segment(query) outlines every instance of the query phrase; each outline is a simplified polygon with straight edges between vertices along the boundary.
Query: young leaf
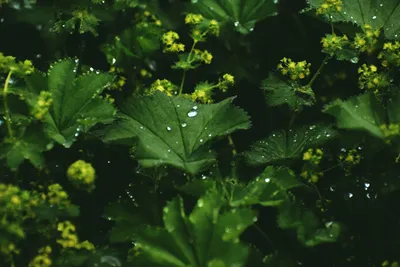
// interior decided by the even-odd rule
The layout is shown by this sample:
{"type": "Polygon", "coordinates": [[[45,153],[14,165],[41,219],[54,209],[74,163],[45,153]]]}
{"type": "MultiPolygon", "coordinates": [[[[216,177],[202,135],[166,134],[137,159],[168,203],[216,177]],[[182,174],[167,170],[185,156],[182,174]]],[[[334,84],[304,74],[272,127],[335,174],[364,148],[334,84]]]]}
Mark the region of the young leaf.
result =
{"type": "Polygon", "coordinates": [[[284,131],[286,130],[281,130],[272,134],[266,138],[255,143],[252,147],[251,151],[245,152],[245,157],[248,163],[252,165],[260,165],[279,160],[286,159],[291,159],[300,156],[304,149],[310,146],[322,144],[334,136],[336,132],[332,128],[330,125],[310,125],[312,126],[307,126],[294,130],[284,131]]]}
{"type": "Polygon", "coordinates": [[[338,127],[345,129],[353,129],[364,130],[377,137],[382,138],[383,136],[379,126],[385,123],[385,113],[384,109],[372,93],[366,93],[359,96],[353,97],[346,101],[336,100],[326,106],[324,112],[336,117],[338,127]]]}
{"type": "Polygon", "coordinates": [[[223,203],[221,196],[217,191],[209,191],[205,196],[199,199],[196,206],[189,217],[185,215],[182,198],[178,197],[168,203],[164,210],[164,219],[165,229],[147,228],[143,231],[139,232],[136,245],[141,251],[141,260],[145,257],[149,263],[156,264],[152,266],[163,266],[167,267],[184,266],[244,266],[248,255],[248,248],[237,241],[239,236],[247,227],[253,223],[256,215],[252,210],[244,208],[230,211],[220,214],[220,209],[223,203]]]}
{"type": "Polygon", "coordinates": [[[231,206],[236,206],[260,204],[264,206],[277,206],[287,199],[287,190],[303,185],[298,181],[290,170],[285,168],[276,168],[272,166],[268,166],[257,178],[246,185],[237,186],[233,187],[232,199],[230,201],[231,206]]]}
{"type": "Polygon", "coordinates": [[[277,0],[235,0],[231,1],[225,0],[210,0],[196,1],[192,0],[192,5],[197,13],[199,12],[209,19],[214,19],[218,21],[232,24],[239,33],[247,34],[253,30],[255,24],[269,16],[273,16],[277,14],[277,0]]]}
{"type": "Polygon", "coordinates": [[[47,81],[37,75],[27,76],[27,84],[33,93],[43,90],[42,84],[46,81],[44,88],[47,88],[52,95],[53,101],[50,109],[50,113],[44,119],[46,130],[50,137],[67,147],[71,146],[80,131],[87,131],[96,124],[101,123],[112,123],[115,112],[115,108],[108,102],[100,98],[99,95],[113,80],[113,76],[106,73],[95,74],[95,73],[83,75],[76,79],[76,64],[71,60],[64,60],[54,64],[49,70],[47,81]]]}
{"type": "MultiPolygon", "coordinates": [[[[396,0],[387,0],[383,1],[371,0],[347,0],[342,2],[342,11],[339,13],[330,13],[332,21],[343,21],[352,22],[362,26],[368,24],[372,26],[372,28],[377,29],[384,28],[385,37],[389,39],[400,39],[400,1],[396,0]]],[[[308,3],[312,6],[317,8],[326,1],[324,0],[308,0],[308,3]]]]}
{"type": "Polygon", "coordinates": [[[335,242],[339,236],[341,228],[339,223],[331,222],[325,223],[325,227],[320,227],[320,222],[316,215],[310,211],[305,209],[297,203],[292,203],[288,201],[281,205],[280,210],[278,217],[278,222],[279,226],[283,229],[292,229],[296,230],[298,238],[304,245],[309,246],[315,246],[322,243],[326,243],[335,242]]]}
{"type": "Polygon", "coordinates": [[[281,79],[275,74],[270,74],[268,78],[263,81],[261,88],[267,92],[266,101],[268,105],[273,106],[278,106],[286,104],[293,110],[298,110],[302,108],[302,106],[309,106],[313,105],[314,101],[314,93],[310,90],[300,90],[300,85],[296,82],[288,80],[286,81],[281,79]]]}
{"type": "Polygon", "coordinates": [[[109,127],[103,137],[103,141],[113,141],[131,144],[132,138],[138,138],[138,142],[135,157],[144,168],[168,164],[182,169],[193,174],[202,170],[215,162],[215,154],[211,152],[209,142],[216,137],[226,135],[240,129],[246,129],[250,127],[249,118],[244,111],[231,105],[231,97],[217,104],[202,105],[195,103],[182,97],[170,96],[158,91],[151,95],[129,100],[121,107],[120,122],[109,127]]]}

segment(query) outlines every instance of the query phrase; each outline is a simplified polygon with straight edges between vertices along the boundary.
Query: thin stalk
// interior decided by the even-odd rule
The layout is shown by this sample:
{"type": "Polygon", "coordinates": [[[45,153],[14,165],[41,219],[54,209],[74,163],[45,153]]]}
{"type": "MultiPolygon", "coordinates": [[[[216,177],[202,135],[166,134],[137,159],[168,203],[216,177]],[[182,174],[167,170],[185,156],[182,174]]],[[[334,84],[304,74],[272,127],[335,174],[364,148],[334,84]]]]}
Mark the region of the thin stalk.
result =
{"type": "MultiPolygon", "coordinates": [[[[183,73],[181,82],[179,91],[179,95],[183,94],[182,93],[185,81],[186,75],[187,70],[184,70],[183,73]]],[[[187,61],[190,62],[192,54],[194,50],[195,46],[197,43],[198,42],[194,40],[193,44],[192,45],[191,49],[188,56],[187,61]]]]}
{"type": "Polygon", "coordinates": [[[9,109],[7,101],[8,86],[10,82],[12,74],[12,70],[10,70],[5,81],[4,87],[3,90],[3,103],[5,111],[6,121],[8,132],[9,137],[12,138],[14,137],[11,125],[11,118],[9,109]]]}
{"type": "Polygon", "coordinates": [[[273,243],[266,233],[256,224],[254,224],[254,226],[261,235],[269,242],[271,246],[275,247],[273,243]]]}
{"type": "Polygon", "coordinates": [[[328,54],[324,59],[321,65],[310,81],[307,85],[309,87],[311,87],[316,78],[318,77],[327,61],[328,61],[330,57],[328,54]]]}

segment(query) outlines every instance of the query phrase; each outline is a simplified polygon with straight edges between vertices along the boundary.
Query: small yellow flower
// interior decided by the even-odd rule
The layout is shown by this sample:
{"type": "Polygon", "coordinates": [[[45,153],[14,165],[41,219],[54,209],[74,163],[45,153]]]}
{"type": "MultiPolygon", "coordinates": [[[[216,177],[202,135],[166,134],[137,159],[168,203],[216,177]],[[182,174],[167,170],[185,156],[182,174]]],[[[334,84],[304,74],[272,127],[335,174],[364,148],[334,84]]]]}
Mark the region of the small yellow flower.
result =
{"type": "Polygon", "coordinates": [[[91,164],[86,162],[82,160],[78,160],[69,166],[69,167],[67,171],[67,175],[68,179],[78,186],[80,185],[84,185],[89,186],[88,190],[92,190],[94,187],[93,183],[96,177],[96,175],[95,170],[91,164]]]}
{"type": "Polygon", "coordinates": [[[206,50],[204,51],[203,52],[200,57],[203,62],[207,64],[210,64],[212,60],[213,57],[211,53],[208,53],[210,52],[206,50]]]}
{"type": "Polygon", "coordinates": [[[233,76],[229,74],[224,74],[223,76],[223,80],[227,81],[228,83],[233,85],[234,83],[234,76],[233,76]]]}

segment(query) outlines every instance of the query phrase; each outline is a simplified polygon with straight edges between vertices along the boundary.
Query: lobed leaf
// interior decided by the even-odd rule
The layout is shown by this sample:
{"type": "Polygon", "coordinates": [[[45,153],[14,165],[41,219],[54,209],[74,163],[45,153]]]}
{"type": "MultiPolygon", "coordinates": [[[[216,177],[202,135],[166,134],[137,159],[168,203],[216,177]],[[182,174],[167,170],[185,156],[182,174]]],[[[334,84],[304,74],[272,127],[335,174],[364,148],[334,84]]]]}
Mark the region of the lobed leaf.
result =
{"type": "Polygon", "coordinates": [[[211,141],[217,137],[226,135],[240,129],[246,129],[250,127],[249,118],[244,111],[231,105],[231,97],[217,104],[201,105],[181,97],[174,96],[170,97],[161,92],[156,92],[152,95],[128,100],[121,108],[120,121],[116,124],[109,127],[103,137],[103,141],[112,141],[133,145],[133,139],[137,138],[138,142],[135,157],[144,168],[169,164],[193,174],[202,170],[215,162],[215,154],[209,149],[211,141]]]}
{"type": "Polygon", "coordinates": [[[300,156],[304,149],[311,146],[321,144],[329,140],[336,134],[331,125],[311,125],[309,126],[305,126],[295,130],[291,130],[287,131],[283,130],[277,131],[266,138],[253,144],[251,150],[244,154],[247,162],[252,165],[260,165],[265,164],[279,160],[296,158],[296,157],[300,156]]]}

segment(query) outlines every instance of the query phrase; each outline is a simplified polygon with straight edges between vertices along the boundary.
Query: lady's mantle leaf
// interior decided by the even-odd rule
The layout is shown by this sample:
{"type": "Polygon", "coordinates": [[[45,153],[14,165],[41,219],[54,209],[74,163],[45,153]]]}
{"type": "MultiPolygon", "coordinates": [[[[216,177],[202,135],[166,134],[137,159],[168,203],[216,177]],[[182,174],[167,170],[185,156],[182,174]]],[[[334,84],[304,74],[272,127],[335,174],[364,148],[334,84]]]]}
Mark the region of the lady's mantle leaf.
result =
{"type": "Polygon", "coordinates": [[[183,208],[183,200],[179,197],[168,203],[164,210],[164,218],[165,229],[153,228],[147,228],[138,233],[136,246],[141,250],[141,256],[158,266],[172,267],[181,266],[244,266],[248,255],[248,248],[237,241],[243,231],[255,221],[256,215],[254,211],[244,208],[231,211],[220,214],[220,210],[223,203],[221,196],[217,191],[209,191],[205,196],[199,199],[196,206],[188,218],[186,215],[183,208]]]}
{"type": "Polygon", "coordinates": [[[290,170],[285,168],[276,168],[272,166],[268,166],[257,178],[246,185],[236,185],[232,187],[232,198],[230,202],[231,206],[236,206],[260,204],[264,206],[277,206],[287,199],[287,190],[303,185],[303,184],[298,181],[290,170]]]}
{"type": "Polygon", "coordinates": [[[297,82],[291,81],[285,81],[281,79],[275,74],[270,74],[268,78],[263,81],[261,88],[267,92],[266,101],[268,105],[273,106],[278,106],[286,104],[293,110],[298,110],[302,108],[302,106],[310,106],[314,104],[315,98],[313,91],[310,89],[306,90],[300,86],[297,82]]]}
{"type": "Polygon", "coordinates": [[[253,30],[254,26],[257,22],[266,18],[267,17],[277,15],[277,6],[278,0],[200,0],[202,1],[192,0],[192,4],[197,12],[199,12],[208,18],[216,20],[220,22],[224,22],[232,24],[239,33],[247,34],[253,30]]]}
{"type": "Polygon", "coordinates": [[[112,81],[114,77],[106,73],[95,74],[97,73],[86,74],[76,78],[76,64],[71,60],[65,60],[56,63],[51,67],[47,77],[39,79],[39,75],[33,75],[27,78],[27,84],[30,88],[32,92],[38,92],[46,88],[52,95],[53,101],[50,109],[50,113],[45,117],[46,129],[48,134],[56,141],[68,147],[72,144],[80,131],[87,131],[97,123],[112,123],[115,112],[115,108],[107,101],[98,96],[112,81]]]}
{"type": "Polygon", "coordinates": [[[45,161],[43,153],[44,151],[48,150],[46,147],[49,142],[48,138],[45,136],[41,130],[34,126],[29,126],[25,131],[23,138],[14,139],[10,139],[6,138],[0,145],[0,158],[6,158],[8,167],[13,170],[17,170],[20,165],[25,159],[29,161],[32,165],[38,169],[42,169],[45,165],[45,161]]]}
{"type": "MultiPolygon", "coordinates": [[[[385,123],[385,113],[384,109],[372,93],[365,93],[365,94],[351,98],[346,101],[337,100],[329,104],[325,107],[325,112],[336,117],[338,128],[353,129],[364,130],[379,138],[384,138],[379,127],[385,123]]],[[[399,102],[395,103],[399,105],[399,102]]]]}
{"type": "Polygon", "coordinates": [[[309,246],[315,246],[322,243],[326,243],[335,242],[339,236],[341,229],[340,224],[333,222],[329,222],[325,224],[325,228],[320,226],[320,222],[316,215],[310,211],[305,209],[301,205],[287,201],[284,204],[280,206],[280,212],[278,216],[278,222],[279,226],[283,229],[292,229],[296,230],[298,238],[304,245],[309,246]]]}
{"type": "Polygon", "coordinates": [[[270,162],[285,159],[289,159],[297,157],[301,154],[306,147],[320,144],[328,140],[334,136],[335,132],[330,125],[312,125],[310,126],[306,126],[299,129],[286,131],[282,130],[276,132],[264,139],[256,142],[252,147],[252,150],[245,153],[245,156],[248,163],[252,165],[259,165],[266,164],[270,162]]]}
{"type": "Polygon", "coordinates": [[[249,118],[244,111],[231,105],[232,99],[227,99],[217,104],[203,105],[197,104],[182,97],[170,97],[161,92],[155,92],[154,94],[136,99],[129,99],[121,108],[121,121],[115,125],[109,127],[103,139],[105,141],[115,141],[123,143],[133,144],[132,139],[138,137],[138,142],[135,157],[143,167],[152,167],[167,164],[180,168],[194,174],[200,171],[215,162],[215,155],[209,148],[209,141],[216,137],[226,135],[240,129],[246,129],[250,127],[249,118]]]}
{"type": "MultiPolygon", "coordinates": [[[[333,22],[340,21],[352,22],[362,26],[366,24],[371,25],[373,29],[379,29],[383,27],[386,38],[400,40],[400,0],[344,0],[343,3],[343,7],[341,13],[331,13],[333,22]]],[[[323,0],[308,0],[310,5],[317,8],[325,1],[323,0]]]]}

